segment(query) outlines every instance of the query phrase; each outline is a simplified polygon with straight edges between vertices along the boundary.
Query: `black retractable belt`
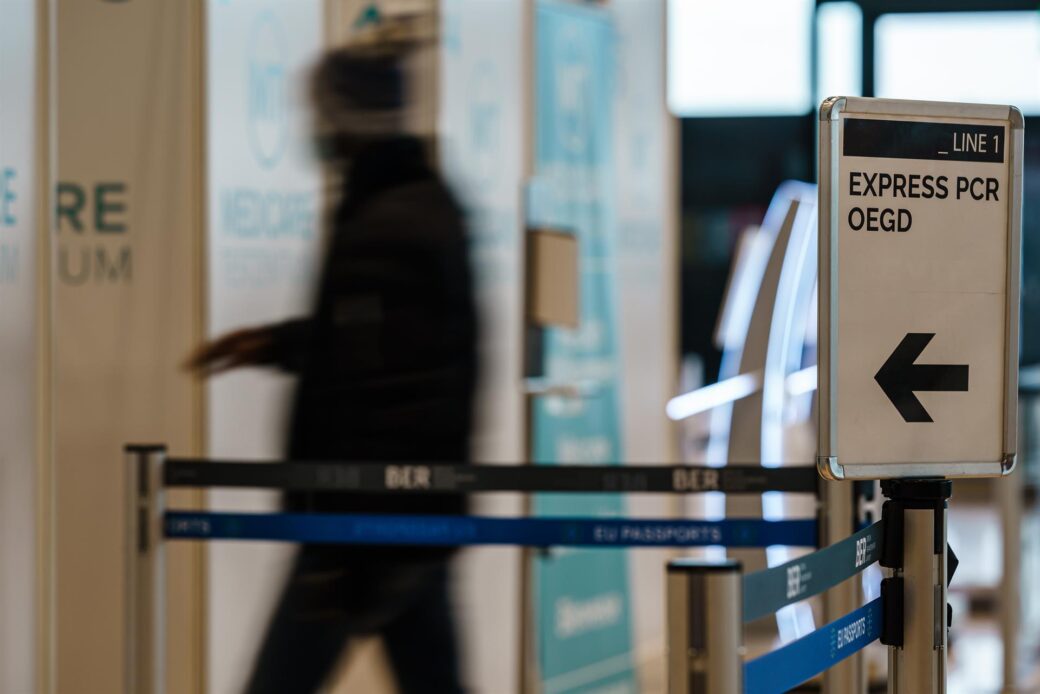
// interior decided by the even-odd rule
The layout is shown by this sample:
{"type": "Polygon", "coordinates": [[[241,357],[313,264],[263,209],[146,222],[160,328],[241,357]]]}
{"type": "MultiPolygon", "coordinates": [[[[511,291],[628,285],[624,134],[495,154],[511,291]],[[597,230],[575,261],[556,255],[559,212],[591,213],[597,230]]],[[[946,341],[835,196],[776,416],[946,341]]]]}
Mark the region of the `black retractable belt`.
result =
{"type": "Polygon", "coordinates": [[[682,466],[481,465],[425,463],[263,463],[170,458],[165,464],[164,483],[170,487],[264,488],[298,491],[344,491],[370,493],[482,493],[486,492],[651,493],[683,493],[722,492],[730,494],[756,494],[772,491],[817,494],[818,476],[814,467],[766,468],[758,466],[729,466],[721,468],[682,466]]]}

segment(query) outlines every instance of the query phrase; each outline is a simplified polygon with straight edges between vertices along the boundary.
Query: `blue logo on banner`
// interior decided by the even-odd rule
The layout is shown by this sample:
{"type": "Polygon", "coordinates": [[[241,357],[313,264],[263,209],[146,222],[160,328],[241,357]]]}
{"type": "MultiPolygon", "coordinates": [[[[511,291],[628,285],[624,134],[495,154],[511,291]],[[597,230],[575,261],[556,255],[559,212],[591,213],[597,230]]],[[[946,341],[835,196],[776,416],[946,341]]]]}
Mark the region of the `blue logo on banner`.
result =
{"type": "Polygon", "coordinates": [[[563,147],[572,155],[580,155],[585,152],[593,135],[593,128],[591,107],[592,101],[592,73],[594,66],[591,56],[590,35],[580,27],[572,24],[563,28],[557,35],[555,89],[554,97],[557,105],[557,134],[563,147]]]}
{"type": "Polygon", "coordinates": [[[251,148],[258,163],[264,168],[273,168],[280,160],[286,147],[288,136],[288,97],[287,50],[285,37],[282,28],[273,13],[265,12],[256,19],[249,38],[247,61],[247,105],[248,123],[247,132],[251,148]]]}
{"type": "Polygon", "coordinates": [[[501,81],[495,65],[487,60],[479,62],[474,68],[470,80],[469,129],[468,127],[472,172],[471,185],[480,189],[494,188],[500,179],[498,155],[502,144],[501,131],[501,81]]]}
{"type": "Polygon", "coordinates": [[[15,214],[15,205],[17,198],[15,190],[15,182],[17,175],[15,168],[4,167],[0,169],[0,227],[13,227],[17,222],[15,214]]]}

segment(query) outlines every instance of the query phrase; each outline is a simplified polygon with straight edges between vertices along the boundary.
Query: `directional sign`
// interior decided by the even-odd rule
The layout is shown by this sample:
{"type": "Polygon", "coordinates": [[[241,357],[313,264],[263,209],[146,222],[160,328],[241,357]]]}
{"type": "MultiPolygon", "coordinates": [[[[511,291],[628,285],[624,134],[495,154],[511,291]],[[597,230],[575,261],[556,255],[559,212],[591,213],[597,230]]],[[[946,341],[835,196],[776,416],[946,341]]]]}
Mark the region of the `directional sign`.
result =
{"type": "Polygon", "coordinates": [[[895,350],[875,376],[876,381],[906,422],[934,422],[915,394],[914,391],[968,392],[969,370],[968,365],[927,365],[914,363],[935,335],[928,333],[911,333],[906,335],[895,350]]]}
{"type": "Polygon", "coordinates": [[[1015,107],[836,97],[823,102],[820,113],[819,298],[819,470],[831,479],[991,476],[1009,473],[1014,465],[1017,397],[1020,227],[1021,211],[1023,119],[1015,107]]]}

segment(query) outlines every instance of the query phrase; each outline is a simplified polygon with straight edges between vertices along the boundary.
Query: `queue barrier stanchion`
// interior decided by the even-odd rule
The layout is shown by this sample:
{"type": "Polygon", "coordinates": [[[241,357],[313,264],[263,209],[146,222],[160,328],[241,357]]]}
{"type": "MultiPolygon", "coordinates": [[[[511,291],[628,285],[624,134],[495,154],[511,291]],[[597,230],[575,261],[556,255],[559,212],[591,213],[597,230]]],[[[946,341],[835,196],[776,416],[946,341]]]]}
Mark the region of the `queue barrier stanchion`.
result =
{"type": "MultiPolygon", "coordinates": [[[[757,494],[767,491],[819,494],[818,479],[813,468],[767,469],[755,466],[731,466],[723,469],[691,466],[521,466],[419,464],[269,463],[167,459],[164,446],[126,446],[127,689],[138,694],[164,694],[164,604],[163,539],[201,539],[266,540],[308,543],[463,546],[493,544],[537,547],[560,546],[611,547],[700,547],[720,544],[734,547],[817,546],[820,528],[817,519],[782,520],[734,519],[719,521],[577,518],[486,518],[474,516],[408,516],[337,514],[251,514],[165,510],[163,487],[239,487],[319,491],[358,491],[376,493],[414,493],[555,492],[692,493],[716,491],[732,494],[757,494]]],[[[725,589],[735,596],[747,588],[725,589]]]]}
{"type": "Polygon", "coordinates": [[[165,687],[165,581],[163,539],[163,521],[164,499],[162,475],[166,450],[163,445],[128,445],[125,449],[125,581],[125,691],[137,694],[163,694],[165,687]]]}
{"type": "Polygon", "coordinates": [[[709,562],[687,559],[672,560],[666,569],[668,649],[667,659],[669,694],[735,693],[744,691],[742,627],[744,621],[742,610],[741,564],[737,561],[709,562]]]}
{"type": "MultiPolygon", "coordinates": [[[[816,546],[821,524],[814,520],[733,519],[715,522],[624,519],[538,518],[485,518],[470,516],[416,516],[163,512],[163,486],[214,486],[419,493],[511,492],[694,492],[759,493],[775,482],[784,491],[818,492],[798,469],[654,467],[637,468],[552,466],[516,468],[470,465],[204,463],[196,460],[167,461],[163,446],[128,446],[127,451],[127,689],[138,694],[163,693],[163,538],[265,540],[313,543],[432,545],[504,544],[530,546],[708,546],[760,547],[772,545],[816,546]]],[[[686,597],[683,611],[673,613],[687,623],[668,627],[679,639],[685,670],[673,652],[669,674],[686,682],[673,682],[676,691],[731,693],[730,685],[742,678],[744,691],[753,694],[786,690],[846,659],[877,638],[889,647],[890,693],[895,694],[944,694],[949,621],[946,589],[957,561],[946,545],[946,512],[952,484],[947,480],[888,480],[881,485],[886,498],[882,522],[814,553],[740,580],[738,605],[734,609],[732,598],[686,597]],[[743,622],[831,588],[879,558],[894,574],[882,582],[882,597],[831,622],[815,632],[732,671],[732,651],[740,652],[739,637],[714,651],[698,649],[689,614],[700,606],[700,629],[729,634],[734,631],[714,624],[724,618],[738,632],[743,622]]],[[[669,589],[731,595],[734,566],[702,581],[694,564],[669,569],[669,589]]]]}
{"type": "Polygon", "coordinates": [[[738,562],[709,563],[684,559],[670,561],[667,572],[669,653],[668,657],[669,691],[675,694],[780,694],[848,659],[881,636],[886,618],[879,598],[774,651],[749,662],[743,663],[742,626],[786,606],[813,596],[851,578],[882,557],[885,522],[878,522],[835,544],[773,568],[742,576],[738,562]]]}
{"type": "MultiPolygon", "coordinates": [[[[853,534],[857,530],[860,513],[856,503],[860,497],[855,491],[856,483],[825,481],[821,483],[820,507],[821,547],[828,547],[853,534]]],[[[867,675],[863,655],[857,654],[827,670],[822,677],[822,694],[843,694],[866,691],[867,675]]],[[[860,590],[856,582],[849,581],[836,585],[822,594],[822,621],[827,624],[849,613],[860,604],[860,590]]]]}

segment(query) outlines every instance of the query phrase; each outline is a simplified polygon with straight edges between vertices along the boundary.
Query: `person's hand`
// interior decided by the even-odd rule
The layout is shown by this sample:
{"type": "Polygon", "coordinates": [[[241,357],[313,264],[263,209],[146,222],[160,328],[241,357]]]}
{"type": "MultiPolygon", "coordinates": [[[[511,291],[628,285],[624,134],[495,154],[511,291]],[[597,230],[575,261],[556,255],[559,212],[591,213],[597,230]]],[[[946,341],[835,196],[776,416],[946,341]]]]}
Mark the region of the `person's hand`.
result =
{"type": "Polygon", "coordinates": [[[200,346],[188,358],[185,363],[185,368],[204,376],[208,376],[245,366],[269,364],[271,357],[271,350],[274,341],[273,332],[269,327],[243,329],[232,332],[200,346]]]}

